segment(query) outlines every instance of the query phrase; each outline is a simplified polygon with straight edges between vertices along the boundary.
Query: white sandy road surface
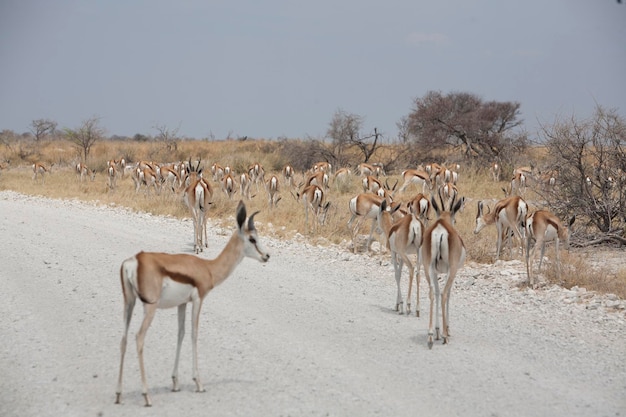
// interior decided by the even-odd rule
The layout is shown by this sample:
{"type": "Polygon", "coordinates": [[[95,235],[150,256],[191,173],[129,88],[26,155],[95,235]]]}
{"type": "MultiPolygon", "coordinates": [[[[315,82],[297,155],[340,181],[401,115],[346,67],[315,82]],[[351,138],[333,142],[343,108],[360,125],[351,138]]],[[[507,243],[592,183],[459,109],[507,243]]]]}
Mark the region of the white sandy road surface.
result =
{"type": "MultiPolygon", "coordinates": [[[[30,197],[11,192],[0,192],[0,370],[0,416],[323,416],[626,416],[626,324],[623,310],[591,309],[586,303],[566,302],[566,291],[556,288],[538,291],[518,290],[513,279],[520,263],[499,263],[499,267],[468,264],[456,281],[451,300],[451,343],[427,349],[427,284],[422,280],[422,318],[400,316],[391,309],[395,299],[395,284],[387,257],[352,255],[340,249],[312,247],[304,243],[262,239],[272,257],[265,266],[247,258],[226,282],[208,295],[202,312],[199,343],[199,368],[207,392],[195,394],[191,374],[191,352],[189,326],[180,367],[181,393],[170,392],[176,337],[176,309],[160,310],[147,336],[145,358],[154,407],[144,408],[133,337],[129,343],[122,405],[114,405],[120,343],[123,327],[119,267],[122,260],[139,251],[191,252],[192,223],[91,204],[30,197]]],[[[232,230],[210,231],[210,249],[201,256],[214,257],[226,241],[232,230]]],[[[268,210],[257,216],[261,232],[270,220],[268,210]]],[[[143,311],[136,307],[131,332],[136,333],[143,311]]]]}

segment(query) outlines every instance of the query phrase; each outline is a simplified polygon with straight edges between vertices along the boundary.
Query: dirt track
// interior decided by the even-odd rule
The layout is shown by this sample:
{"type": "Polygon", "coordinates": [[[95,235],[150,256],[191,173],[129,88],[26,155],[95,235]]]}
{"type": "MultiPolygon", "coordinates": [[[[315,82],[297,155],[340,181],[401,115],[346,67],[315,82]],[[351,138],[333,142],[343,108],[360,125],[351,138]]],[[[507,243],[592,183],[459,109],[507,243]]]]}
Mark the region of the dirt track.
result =
{"type": "MultiPolygon", "coordinates": [[[[114,405],[122,322],[122,298],[118,273],[121,260],[141,250],[191,252],[192,223],[84,203],[32,198],[11,192],[0,192],[1,271],[0,312],[0,367],[0,416],[139,416],[204,415],[277,416],[281,415],[390,416],[626,416],[626,323],[624,313],[586,308],[584,304],[563,302],[558,289],[536,292],[514,288],[515,264],[500,264],[506,273],[489,266],[469,264],[458,278],[451,300],[451,344],[427,350],[427,284],[422,280],[422,318],[400,316],[391,309],[396,295],[391,266],[383,258],[351,255],[335,248],[316,248],[301,243],[263,239],[273,258],[265,265],[246,259],[230,278],[208,296],[203,308],[199,342],[201,374],[207,393],[193,393],[189,330],[184,343],[180,369],[181,393],[170,392],[176,337],[176,309],[159,311],[146,340],[145,358],[154,407],[144,409],[133,337],[127,354],[123,404],[114,405]]],[[[210,232],[208,257],[215,257],[232,231],[210,232]]],[[[136,308],[131,330],[135,333],[143,310],[136,308]]],[[[269,222],[267,210],[256,217],[259,223],[269,222]]]]}

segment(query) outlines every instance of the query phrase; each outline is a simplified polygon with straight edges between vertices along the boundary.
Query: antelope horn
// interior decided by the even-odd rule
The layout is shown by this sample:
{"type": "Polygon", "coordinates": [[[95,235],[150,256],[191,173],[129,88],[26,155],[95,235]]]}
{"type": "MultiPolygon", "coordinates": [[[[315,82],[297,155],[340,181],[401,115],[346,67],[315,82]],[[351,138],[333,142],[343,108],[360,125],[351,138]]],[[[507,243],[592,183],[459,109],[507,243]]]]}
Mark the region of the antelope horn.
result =
{"type": "Polygon", "coordinates": [[[248,220],[248,229],[251,230],[255,230],[254,221],[254,216],[260,212],[258,210],[251,215],[250,216],[248,220]]]}

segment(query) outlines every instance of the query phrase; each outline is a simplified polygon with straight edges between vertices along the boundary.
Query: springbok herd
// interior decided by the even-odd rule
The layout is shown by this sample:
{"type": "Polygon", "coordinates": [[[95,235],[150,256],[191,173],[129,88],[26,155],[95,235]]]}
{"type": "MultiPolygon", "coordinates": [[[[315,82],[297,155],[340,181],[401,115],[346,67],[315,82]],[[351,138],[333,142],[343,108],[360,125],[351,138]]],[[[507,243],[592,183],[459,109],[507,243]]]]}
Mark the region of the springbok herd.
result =
{"type": "MultiPolygon", "coordinates": [[[[137,345],[145,404],[151,406],[143,363],[143,349],[144,339],[157,308],[178,307],[179,333],[174,370],[172,375],[174,392],[178,390],[178,362],[184,331],[185,309],[188,302],[192,304],[193,376],[198,391],[204,391],[197,368],[197,341],[198,319],[202,301],[211,289],[226,279],[245,256],[265,262],[270,258],[260,243],[253,221],[255,213],[247,217],[245,202],[264,189],[270,209],[281,201],[281,189],[288,190],[304,207],[306,228],[309,229],[309,211],[313,229],[324,225],[330,202],[326,199],[334,186],[338,190],[345,184],[351,184],[353,173],[347,167],[334,170],[329,162],[321,162],[313,165],[296,185],[296,173],[291,165],[285,166],[280,173],[267,174],[260,163],[252,163],[246,173],[235,174],[229,166],[212,163],[208,180],[200,163],[189,161],[162,165],[146,161],[129,164],[121,159],[108,161],[106,173],[108,187],[115,189],[119,178],[130,175],[136,191],[161,193],[165,189],[180,195],[191,212],[194,226],[194,249],[197,255],[207,244],[207,214],[217,186],[231,201],[238,192],[241,199],[236,211],[237,229],[230,240],[215,260],[205,260],[192,255],[141,252],[124,261],[121,268],[121,278],[125,303],[125,329],[121,345],[121,358],[116,403],[121,401],[123,362],[126,348],[128,328],[137,296],[144,305],[144,319],[137,336],[137,345]]],[[[429,287],[429,319],[427,344],[430,349],[441,334],[444,344],[449,342],[449,301],[451,288],[458,270],[463,266],[466,250],[462,239],[455,227],[455,215],[464,208],[466,200],[458,191],[459,165],[434,163],[403,171],[400,178],[392,187],[387,180],[383,165],[361,163],[356,168],[363,190],[349,201],[348,208],[351,216],[347,226],[351,234],[353,251],[358,252],[356,237],[362,222],[372,220],[366,247],[370,251],[374,231],[378,229],[390,253],[397,287],[395,309],[401,314],[410,314],[413,280],[415,275],[416,293],[415,315],[420,316],[419,273],[422,265],[429,287]],[[401,288],[402,269],[407,265],[409,280],[407,298],[403,298],[401,288]],[[400,200],[395,196],[404,195],[409,187],[416,189],[412,198],[400,200]],[[430,221],[431,211],[437,216],[430,221]]],[[[491,207],[482,201],[478,202],[474,233],[478,233],[486,226],[495,224],[497,229],[496,260],[507,241],[512,255],[514,239],[525,255],[529,285],[537,286],[532,267],[538,246],[541,250],[540,269],[547,243],[555,240],[557,272],[559,263],[559,243],[569,246],[569,231],[574,218],[565,225],[552,213],[546,210],[531,211],[523,196],[528,178],[534,176],[530,167],[517,168],[503,198],[491,207]]],[[[77,178],[94,180],[96,173],[82,163],[75,166],[77,178]]],[[[44,165],[37,163],[32,165],[34,182],[41,178],[42,184],[49,171],[44,165]]],[[[493,164],[489,171],[494,181],[500,181],[501,171],[499,164],[493,164]]],[[[545,178],[547,184],[554,185],[555,177],[545,178]]]]}

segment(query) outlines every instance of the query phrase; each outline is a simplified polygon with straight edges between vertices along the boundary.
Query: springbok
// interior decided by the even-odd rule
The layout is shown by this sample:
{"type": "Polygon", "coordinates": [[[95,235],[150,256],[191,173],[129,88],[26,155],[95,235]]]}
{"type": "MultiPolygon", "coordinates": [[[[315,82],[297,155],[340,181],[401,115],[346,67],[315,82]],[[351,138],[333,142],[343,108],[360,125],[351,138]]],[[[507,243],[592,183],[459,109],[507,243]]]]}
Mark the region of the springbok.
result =
{"type": "Polygon", "coordinates": [[[161,191],[162,187],[162,182],[158,178],[156,173],[153,169],[147,166],[142,169],[140,168],[136,168],[133,177],[136,187],[136,192],[140,192],[139,191],[142,185],[146,185],[146,195],[150,195],[150,188],[153,187],[157,195],[159,195],[161,191]]]}
{"type": "Polygon", "coordinates": [[[438,206],[435,198],[431,196],[431,204],[436,213],[438,218],[425,232],[422,247],[422,260],[426,277],[429,283],[429,296],[430,302],[428,340],[428,347],[432,350],[433,340],[439,340],[440,333],[439,318],[439,312],[441,307],[443,331],[443,344],[447,344],[450,335],[449,326],[449,305],[450,293],[456,274],[463,264],[466,254],[464,243],[454,226],[454,217],[462,205],[462,201],[453,201],[449,209],[444,208],[444,202],[441,200],[442,208],[438,206]],[[437,276],[441,273],[447,274],[441,281],[444,290],[440,292],[440,281],[437,276]],[[434,320],[435,331],[433,331],[433,312],[434,320]]]}
{"type": "MultiPolygon", "coordinates": [[[[482,201],[478,201],[478,207],[474,234],[478,234],[485,226],[496,224],[497,231],[496,254],[496,260],[499,259],[504,238],[508,239],[511,231],[523,244],[524,240],[524,222],[526,218],[528,210],[528,206],[524,199],[518,196],[511,196],[497,202],[492,211],[487,205],[487,212],[483,211],[485,206],[482,201]]],[[[512,256],[513,251],[512,246],[512,239],[509,239],[509,248],[512,256]]]]}
{"type": "Polygon", "coordinates": [[[409,212],[417,216],[422,222],[427,227],[429,220],[428,216],[431,206],[430,201],[427,196],[422,193],[419,193],[406,203],[409,212]]]}
{"type": "Polygon", "coordinates": [[[296,193],[296,199],[303,203],[305,211],[305,223],[307,231],[309,230],[309,224],[308,215],[310,209],[314,217],[313,224],[314,232],[317,231],[317,225],[324,225],[330,204],[330,202],[325,202],[325,195],[323,189],[316,185],[308,185],[303,188],[302,191],[296,193]]]}
{"type": "Polygon", "coordinates": [[[421,192],[424,193],[428,187],[429,191],[432,187],[432,182],[429,175],[426,171],[422,171],[417,169],[409,169],[402,172],[403,184],[399,190],[400,193],[404,192],[407,187],[412,184],[422,188],[421,192]]]}
{"type": "Polygon", "coordinates": [[[510,183],[510,195],[524,195],[526,190],[527,183],[527,179],[526,174],[520,172],[515,174],[510,183]]]}
{"type": "Polygon", "coordinates": [[[107,184],[112,191],[115,188],[118,174],[118,171],[115,164],[109,164],[107,168],[107,184]]]}
{"type": "Polygon", "coordinates": [[[409,214],[394,222],[392,216],[394,211],[398,209],[401,205],[397,205],[392,211],[387,210],[387,200],[382,200],[377,217],[377,222],[378,226],[383,232],[386,237],[387,243],[387,248],[390,250],[392,262],[394,269],[394,274],[397,285],[397,293],[395,309],[400,315],[406,312],[407,316],[411,311],[411,294],[414,274],[416,278],[416,290],[417,294],[416,305],[416,316],[420,316],[419,291],[420,249],[424,231],[424,227],[421,221],[413,214],[409,214]],[[401,277],[404,264],[406,264],[409,272],[409,283],[406,304],[406,310],[403,306],[403,299],[401,289],[401,277]],[[417,255],[416,262],[417,272],[415,275],[415,269],[413,264],[409,258],[409,255],[417,255]]]}
{"type": "Polygon", "coordinates": [[[265,184],[265,187],[268,194],[268,200],[270,209],[276,207],[277,203],[280,201],[281,197],[279,194],[280,190],[279,189],[279,183],[277,175],[272,175],[265,184]]]}
{"type": "Polygon", "coordinates": [[[375,167],[373,165],[365,163],[360,163],[357,167],[357,171],[359,172],[360,176],[365,177],[371,175],[375,175],[376,171],[375,167]]]}
{"type": "Polygon", "coordinates": [[[555,241],[555,255],[557,274],[560,278],[560,268],[559,245],[561,241],[564,243],[565,248],[569,250],[569,237],[571,228],[576,219],[574,215],[569,221],[567,227],[563,226],[559,218],[551,212],[547,210],[538,210],[527,217],[526,222],[526,228],[527,234],[526,239],[527,243],[526,250],[526,261],[527,273],[529,284],[532,288],[536,288],[536,282],[535,282],[532,269],[537,247],[541,247],[540,251],[539,270],[541,270],[541,266],[545,251],[546,242],[555,241]],[[532,239],[537,240],[531,252],[530,248],[532,239]]]}
{"type": "Polygon", "coordinates": [[[378,191],[383,188],[383,185],[381,181],[374,176],[370,175],[367,176],[362,178],[361,182],[363,190],[363,192],[373,192],[371,193],[377,194],[378,191]]]}
{"type": "Polygon", "coordinates": [[[41,163],[36,163],[32,164],[33,176],[32,178],[35,183],[37,183],[37,177],[40,176],[42,180],[42,185],[45,184],[45,175],[49,173],[49,170],[41,163]]]}
{"type": "Polygon", "coordinates": [[[251,180],[248,173],[244,172],[239,177],[240,179],[239,184],[241,197],[246,199],[248,200],[252,199],[250,191],[251,180]]]}
{"type": "Polygon", "coordinates": [[[498,162],[494,162],[489,169],[489,173],[490,172],[494,182],[498,182],[500,181],[501,171],[501,166],[498,162]]]}
{"type": "Polygon", "coordinates": [[[174,194],[181,187],[183,183],[180,177],[179,171],[172,166],[163,166],[158,169],[157,175],[159,179],[162,184],[168,186],[174,194]]]}
{"type": "Polygon", "coordinates": [[[334,183],[337,190],[338,191],[339,191],[345,186],[349,184],[350,178],[352,174],[350,169],[348,168],[342,167],[344,168],[340,168],[335,172],[334,177],[334,183]]]}
{"type": "Polygon", "coordinates": [[[312,172],[315,173],[322,172],[326,172],[327,174],[331,174],[332,172],[332,165],[328,162],[323,161],[325,162],[319,162],[314,164],[312,168],[312,172]]]}
{"type": "Polygon", "coordinates": [[[83,182],[83,179],[88,177],[91,181],[95,180],[96,171],[94,170],[89,169],[86,165],[82,163],[78,163],[75,168],[76,170],[77,177],[79,178],[80,182],[83,182]]]}
{"type": "Polygon", "coordinates": [[[178,334],[175,361],[172,375],[173,391],[179,391],[178,368],[182,342],[184,337],[186,309],[188,303],[192,303],[192,355],[193,377],[197,392],[205,392],[198,369],[198,335],[200,312],[204,298],[214,287],[225,281],[245,256],[265,263],[271,257],[260,244],[254,221],[255,212],[246,220],[247,215],[244,203],[240,201],[236,211],[237,229],[219,255],[214,260],[207,260],[188,254],[173,254],[149,252],[140,252],[122,262],[120,273],[124,300],[124,331],[121,341],[121,355],[115,404],[121,403],[124,358],[127,345],[128,331],[137,297],[144,305],[144,318],[136,338],[137,348],[142,384],[142,393],[147,407],[152,405],[148,390],[143,357],[144,342],[146,334],[158,309],[178,307],[178,334]]]}
{"type": "Polygon", "coordinates": [[[264,174],[265,176],[265,171],[262,165],[257,162],[248,168],[248,173],[250,177],[251,182],[256,185],[257,193],[259,190],[259,184],[264,185],[265,183],[264,174]]]}
{"type": "Polygon", "coordinates": [[[324,171],[320,171],[310,175],[306,178],[305,182],[305,186],[316,185],[325,190],[329,189],[329,174],[324,171]]]}
{"type": "Polygon", "coordinates": [[[213,191],[210,185],[202,176],[202,170],[199,166],[200,162],[196,166],[189,169],[188,178],[189,185],[185,188],[183,198],[185,203],[191,212],[194,229],[194,250],[196,254],[203,250],[203,247],[208,247],[207,229],[208,215],[208,210],[211,203],[213,191]]]}
{"type": "Polygon", "coordinates": [[[458,194],[458,190],[456,186],[451,182],[446,182],[439,186],[438,191],[440,198],[443,203],[448,208],[452,201],[457,198],[458,194]]]}
{"type": "Polygon", "coordinates": [[[290,188],[294,188],[295,185],[294,180],[295,172],[293,168],[290,164],[288,164],[283,167],[282,172],[285,183],[290,188]]]}
{"type": "Polygon", "coordinates": [[[234,195],[236,192],[237,185],[235,180],[232,175],[232,174],[229,173],[224,176],[221,181],[221,188],[224,193],[225,193],[229,200],[232,200],[234,195]]]}
{"type": "Polygon", "coordinates": [[[218,163],[216,162],[211,165],[212,180],[216,182],[220,182],[224,176],[225,172],[224,167],[223,167],[218,163]]]}
{"type": "Polygon", "coordinates": [[[353,252],[357,253],[356,236],[362,222],[368,219],[372,219],[372,224],[366,247],[369,252],[374,231],[377,225],[377,216],[382,202],[384,198],[378,195],[367,193],[362,193],[350,199],[349,208],[351,215],[347,225],[351,233],[353,252]],[[352,224],[358,216],[357,224],[352,229],[352,224]]]}

